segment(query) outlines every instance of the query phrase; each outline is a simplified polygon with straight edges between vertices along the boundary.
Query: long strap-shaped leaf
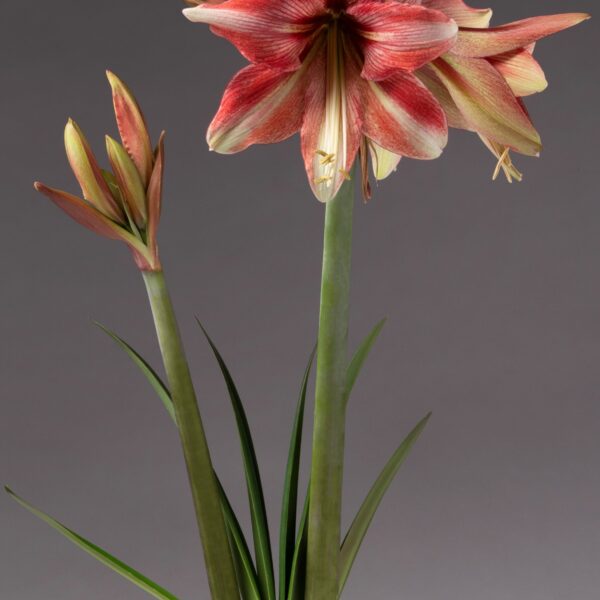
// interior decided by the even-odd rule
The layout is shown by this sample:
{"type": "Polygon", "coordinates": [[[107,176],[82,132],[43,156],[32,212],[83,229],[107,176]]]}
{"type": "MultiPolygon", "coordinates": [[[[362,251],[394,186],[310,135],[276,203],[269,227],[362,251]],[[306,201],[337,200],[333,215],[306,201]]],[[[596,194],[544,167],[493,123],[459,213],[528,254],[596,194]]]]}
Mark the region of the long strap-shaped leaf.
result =
{"type": "Polygon", "coordinates": [[[271,548],[268,524],[263,492],[258,465],[248,421],[237,389],[229,371],[222,357],[200,322],[197,322],[204,333],[218,363],[226,383],[236,419],[241,445],[248,492],[254,541],[257,569],[263,600],[275,600],[276,596],[271,548]]]}
{"type": "Polygon", "coordinates": [[[345,397],[345,402],[347,403],[360,371],[385,324],[386,320],[385,318],[376,324],[367,337],[363,341],[354,355],[347,369],[345,397]]]}
{"type": "Polygon", "coordinates": [[[175,414],[173,404],[168,390],[165,384],[152,368],[143,358],[140,354],[136,351],[123,339],[103,325],[99,323],[95,323],[98,327],[112,338],[126,353],[139,368],[156,392],[174,422],[175,420],[175,414]]]}
{"type": "Polygon", "coordinates": [[[217,480],[218,485],[221,496],[221,502],[226,523],[230,537],[230,542],[232,546],[239,586],[242,593],[243,600],[261,600],[260,590],[256,572],[248,546],[238,520],[218,477],[217,480]]]}
{"type": "Polygon", "coordinates": [[[308,382],[316,350],[316,346],[312,352],[302,380],[301,389],[297,405],[290,443],[284,485],[280,526],[279,563],[279,600],[286,600],[288,593],[288,588],[296,544],[296,530],[298,487],[298,481],[301,451],[304,413],[308,382]]]}
{"type": "MultiPolygon", "coordinates": [[[[261,600],[255,568],[243,533],[233,509],[217,476],[217,482],[226,523],[237,568],[238,582],[243,595],[243,600],[261,600]]],[[[142,356],[118,335],[107,328],[97,323],[99,327],[109,335],[126,353],[138,367],[148,380],[152,387],[157,393],[172,420],[176,426],[176,419],[173,405],[168,388],[152,368],[142,356]]]]}
{"type": "MultiPolygon", "coordinates": [[[[307,490],[302,516],[299,525],[297,538],[291,567],[288,592],[287,593],[287,600],[304,600],[305,596],[308,531],[309,495],[307,490]]],[[[285,597],[279,600],[285,600],[285,597]]]]}
{"type": "Polygon", "coordinates": [[[154,597],[163,600],[178,600],[176,596],[172,594],[134,569],[111,555],[107,552],[81,536],[40,510],[36,508],[14,493],[10,488],[6,487],[6,492],[17,502],[56,530],[69,540],[102,563],[154,597]]]}
{"type": "Polygon", "coordinates": [[[342,544],[340,555],[340,582],[339,593],[341,594],[357,554],[371,522],[380,503],[398,471],[411,449],[422,432],[431,416],[430,412],[416,426],[403,441],[384,468],[371,489],[356,516],[342,544]]]}

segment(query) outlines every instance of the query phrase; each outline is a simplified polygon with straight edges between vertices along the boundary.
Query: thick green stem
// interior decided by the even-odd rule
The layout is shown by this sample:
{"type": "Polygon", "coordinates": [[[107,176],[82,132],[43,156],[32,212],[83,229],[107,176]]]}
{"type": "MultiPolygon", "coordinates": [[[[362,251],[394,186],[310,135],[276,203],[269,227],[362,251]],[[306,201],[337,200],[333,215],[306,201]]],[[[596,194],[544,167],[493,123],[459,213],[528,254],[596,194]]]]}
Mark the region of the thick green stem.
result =
{"type": "Polygon", "coordinates": [[[308,542],[307,600],[337,600],[338,591],[341,517],[345,424],[345,411],[344,392],[346,383],[349,292],[354,191],[354,182],[345,182],[337,196],[326,207],[321,293],[312,463],[308,542]]]}
{"type": "Polygon", "coordinates": [[[153,315],[158,339],[168,380],[188,473],[198,525],[203,546],[205,562],[212,598],[216,600],[239,600],[239,594],[215,477],[190,373],[168,289],[162,272],[144,272],[144,278],[153,315]]]}

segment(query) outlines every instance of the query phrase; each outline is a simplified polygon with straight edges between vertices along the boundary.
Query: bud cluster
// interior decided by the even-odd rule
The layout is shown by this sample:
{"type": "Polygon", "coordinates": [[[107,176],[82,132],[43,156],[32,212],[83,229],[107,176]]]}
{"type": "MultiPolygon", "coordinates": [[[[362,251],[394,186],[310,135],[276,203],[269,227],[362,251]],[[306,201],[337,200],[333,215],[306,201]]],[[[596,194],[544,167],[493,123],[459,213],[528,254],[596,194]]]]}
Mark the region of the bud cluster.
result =
{"type": "Polygon", "coordinates": [[[119,78],[111,72],[106,72],[112,89],[114,109],[121,142],[106,135],[106,150],[112,171],[101,169],[81,129],[71,118],[67,123],[64,135],[66,154],[74,174],[80,185],[83,199],[36,182],[35,189],[44,194],[76,221],[93,231],[108,238],[122,240],[131,248],[136,263],[140,269],[148,271],[160,270],[156,236],[160,216],[164,159],[164,131],[161,135],[157,147],[153,150],[145,120],[138,104],[131,92],[119,78]]]}

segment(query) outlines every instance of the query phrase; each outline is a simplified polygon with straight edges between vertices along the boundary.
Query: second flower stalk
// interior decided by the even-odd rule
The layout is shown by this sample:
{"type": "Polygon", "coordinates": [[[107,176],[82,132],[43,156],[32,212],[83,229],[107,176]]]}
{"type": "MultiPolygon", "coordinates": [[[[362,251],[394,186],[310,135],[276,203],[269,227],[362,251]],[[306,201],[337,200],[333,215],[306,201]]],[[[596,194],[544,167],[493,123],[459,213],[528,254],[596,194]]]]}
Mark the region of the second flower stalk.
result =
{"type": "Polygon", "coordinates": [[[138,104],[131,92],[117,76],[108,71],[116,119],[122,143],[106,135],[106,149],[112,173],[100,167],[83,132],[71,118],[65,128],[65,146],[67,157],[82,192],[81,198],[36,182],[35,187],[75,220],[87,228],[105,237],[124,241],[132,252],[135,263],[143,274],[165,369],[187,469],[197,521],[204,552],[205,564],[212,596],[216,600],[239,600],[237,580],[221,506],[221,500],[192,381],[177,322],[158,254],[157,233],[161,207],[164,163],[164,131],[153,151],[144,117],[138,104]]]}

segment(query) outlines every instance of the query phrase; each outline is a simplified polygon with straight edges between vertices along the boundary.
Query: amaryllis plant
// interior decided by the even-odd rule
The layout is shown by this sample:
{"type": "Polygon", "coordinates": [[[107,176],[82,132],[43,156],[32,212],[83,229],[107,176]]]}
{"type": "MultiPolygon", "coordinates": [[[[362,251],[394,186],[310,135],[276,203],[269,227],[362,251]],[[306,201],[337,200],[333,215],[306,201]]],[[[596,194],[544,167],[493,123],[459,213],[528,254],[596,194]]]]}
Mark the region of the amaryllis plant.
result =
{"type": "MultiPolygon", "coordinates": [[[[580,13],[535,17],[491,28],[491,9],[472,8],[460,0],[190,0],[184,14],[190,21],[208,24],[214,33],[231,41],[250,63],[231,79],[207,134],[209,148],[224,154],[239,152],[254,144],[276,143],[300,132],[301,149],[310,189],[326,205],[318,340],[302,380],[290,442],[279,529],[278,561],[274,561],[269,524],[252,437],[238,390],[220,352],[203,329],[226,382],[240,439],[252,527],[253,552],[212,463],[200,411],[159,257],[157,239],[164,171],[164,133],[153,147],[139,103],[118,76],[108,72],[120,141],[106,136],[109,171],[100,166],[79,126],[70,119],[65,128],[66,156],[82,191],[80,196],[36,183],[35,188],[83,226],[105,237],[123,241],[129,247],[146,285],[166,375],[164,382],[141,355],[116,334],[101,325],[150,382],[180,434],[212,598],[219,600],[335,600],[341,595],[363,539],[379,503],[431,415],[426,415],[401,443],[380,474],[347,532],[341,532],[342,488],[346,407],[356,379],[384,323],[378,323],[349,360],[347,344],[351,245],[355,179],[360,179],[363,197],[371,197],[369,163],[376,181],[395,171],[401,158],[435,159],[448,143],[448,127],[476,132],[497,160],[494,179],[502,169],[509,181],[522,179],[509,152],[538,156],[542,144],[522,99],[547,88],[544,72],[533,56],[536,41],[589,18],[580,13]],[[303,424],[310,372],[316,352],[316,374],[310,483],[305,495],[298,485],[303,424]]],[[[175,595],[7,490],[19,502],[87,552],[156,598],[175,599],[175,595]]]]}

